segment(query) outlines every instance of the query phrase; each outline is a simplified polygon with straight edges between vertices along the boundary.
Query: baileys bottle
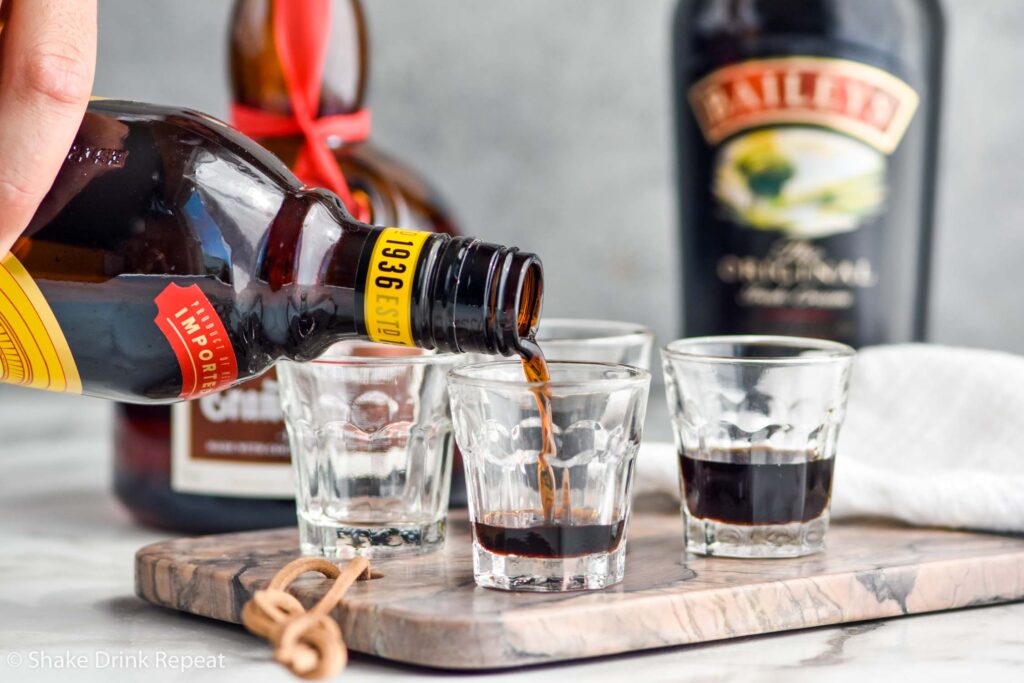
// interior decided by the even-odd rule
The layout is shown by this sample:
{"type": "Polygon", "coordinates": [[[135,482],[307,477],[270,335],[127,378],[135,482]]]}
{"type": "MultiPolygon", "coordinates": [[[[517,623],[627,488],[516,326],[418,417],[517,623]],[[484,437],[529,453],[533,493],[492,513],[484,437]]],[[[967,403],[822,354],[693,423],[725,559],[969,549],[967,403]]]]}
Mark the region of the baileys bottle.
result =
{"type": "Polygon", "coordinates": [[[676,107],[679,204],[684,272],[685,334],[766,333],[829,338],[856,345],[919,340],[925,334],[944,24],[937,0],[681,0],[674,19],[674,92],[676,107]]]}

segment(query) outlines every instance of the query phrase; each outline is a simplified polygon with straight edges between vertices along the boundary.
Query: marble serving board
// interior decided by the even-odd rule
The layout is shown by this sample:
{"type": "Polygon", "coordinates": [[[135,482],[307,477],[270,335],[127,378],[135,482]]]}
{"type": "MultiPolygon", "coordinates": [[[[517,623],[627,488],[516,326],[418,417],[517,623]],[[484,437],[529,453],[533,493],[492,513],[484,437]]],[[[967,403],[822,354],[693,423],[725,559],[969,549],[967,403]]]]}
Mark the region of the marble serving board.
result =
{"type": "MultiPolygon", "coordinates": [[[[553,594],[511,593],[475,587],[470,556],[470,529],[463,513],[450,521],[447,547],[438,554],[374,563],[384,577],[355,584],[335,613],[350,649],[402,662],[446,669],[493,669],[584,658],[797,629],[951,609],[1024,599],[1024,537],[902,527],[880,523],[832,524],[826,552],[805,558],[781,560],[742,560],[684,555],[679,514],[637,513],[631,520],[625,582],[602,591],[553,594]]],[[[171,540],[144,547],[136,555],[136,593],[151,603],[238,624],[243,605],[279,568],[298,555],[297,533],[294,528],[171,540]]],[[[313,574],[294,583],[293,592],[309,606],[326,591],[327,582],[313,574]]]]}

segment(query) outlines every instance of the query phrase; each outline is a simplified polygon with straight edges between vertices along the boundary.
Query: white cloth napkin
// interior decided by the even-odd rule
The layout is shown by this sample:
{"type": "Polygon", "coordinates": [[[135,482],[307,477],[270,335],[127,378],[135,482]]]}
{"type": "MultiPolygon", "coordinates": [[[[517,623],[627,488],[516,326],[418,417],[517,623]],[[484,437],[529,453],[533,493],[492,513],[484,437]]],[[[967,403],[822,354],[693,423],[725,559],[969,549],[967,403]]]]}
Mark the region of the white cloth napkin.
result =
{"type": "MultiPolygon", "coordinates": [[[[846,421],[839,440],[833,488],[832,518],[868,515],[890,517],[916,525],[1024,532],[1024,358],[1007,353],[919,344],[869,347],[859,352],[854,367],[846,421]]],[[[661,492],[679,497],[676,453],[672,444],[651,443],[642,445],[637,466],[636,493],[661,492]]]]}

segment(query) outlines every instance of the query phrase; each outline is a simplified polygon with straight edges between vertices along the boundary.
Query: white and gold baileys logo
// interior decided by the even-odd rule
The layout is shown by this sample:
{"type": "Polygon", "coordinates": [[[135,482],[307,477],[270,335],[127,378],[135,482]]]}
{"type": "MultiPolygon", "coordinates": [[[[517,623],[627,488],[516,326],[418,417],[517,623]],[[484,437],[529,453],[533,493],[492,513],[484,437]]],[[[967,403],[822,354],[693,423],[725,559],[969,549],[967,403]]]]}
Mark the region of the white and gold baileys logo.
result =
{"type": "Polygon", "coordinates": [[[690,101],[703,134],[710,144],[715,144],[742,130],[774,124],[804,124],[821,126],[843,132],[868,144],[884,154],[891,154],[898,145],[918,106],[918,95],[908,84],[884,70],[849,60],[814,57],[787,57],[745,61],[718,69],[693,85],[689,92],[690,101]]]}

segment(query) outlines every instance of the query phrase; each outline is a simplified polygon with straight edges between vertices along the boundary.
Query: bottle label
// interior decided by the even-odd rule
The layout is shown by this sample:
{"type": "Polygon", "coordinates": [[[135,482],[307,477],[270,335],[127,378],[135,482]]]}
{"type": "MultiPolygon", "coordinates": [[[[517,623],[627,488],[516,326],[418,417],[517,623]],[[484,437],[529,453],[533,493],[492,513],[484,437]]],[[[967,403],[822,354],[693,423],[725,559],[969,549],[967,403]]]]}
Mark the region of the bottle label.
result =
{"type": "Polygon", "coordinates": [[[882,255],[864,251],[862,243],[846,237],[886,213],[889,156],[896,150],[918,107],[918,95],[906,82],[881,69],[845,59],[800,56],[750,60],[722,67],[694,83],[687,94],[697,122],[713,153],[709,178],[713,209],[709,229],[720,231],[714,273],[735,307],[752,313],[736,315],[729,331],[790,333],[839,338],[853,331],[841,331],[848,311],[858,306],[858,292],[879,284],[874,261],[882,255]]]}
{"type": "Polygon", "coordinates": [[[425,232],[395,228],[384,228],[375,244],[366,281],[364,307],[367,334],[372,341],[408,346],[414,346],[411,319],[412,290],[416,268],[420,254],[430,234],[425,232]]]}
{"type": "Polygon", "coordinates": [[[180,398],[187,399],[205,395],[230,385],[237,379],[238,371],[236,358],[225,327],[209,300],[198,286],[194,284],[184,288],[172,283],[165,288],[155,299],[158,310],[155,322],[170,344],[177,358],[181,370],[183,381],[180,398]]]}
{"type": "Polygon", "coordinates": [[[0,262],[0,382],[53,391],[81,394],[82,386],[76,364],[64,335],[54,315],[35,282],[15,256],[11,254],[0,262]]]}
{"type": "Polygon", "coordinates": [[[294,496],[288,442],[278,395],[276,372],[272,370],[262,376],[221,392],[173,405],[171,409],[172,489],[184,493],[255,498],[289,498],[294,496]]]}

